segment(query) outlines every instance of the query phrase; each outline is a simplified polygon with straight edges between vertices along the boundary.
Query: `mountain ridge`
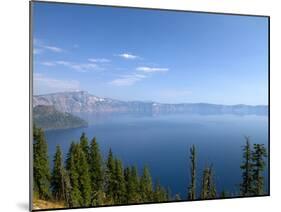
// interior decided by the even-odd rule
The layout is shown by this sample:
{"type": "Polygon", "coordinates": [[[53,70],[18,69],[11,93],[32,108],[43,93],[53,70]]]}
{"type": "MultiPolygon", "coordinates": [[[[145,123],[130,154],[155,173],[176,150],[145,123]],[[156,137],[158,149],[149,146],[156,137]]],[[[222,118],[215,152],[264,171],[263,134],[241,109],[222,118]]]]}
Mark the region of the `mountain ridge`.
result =
{"type": "Polygon", "coordinates": [[[33,96],[33,107],[40,105],[54,106],[58,111],[72,113],[72,114],[81,113],[149,113],[153,114],[172,113],[188,113],[211,114],[247,114],[268,115],[268,105],[249,105],[243,104],[229,105],[205,103],[178,103],[174,104],[166,103],[162,103],[151,101],[126,101],[114,99],[95,96],[86,91],[74,91],[72,92],[61,92],[49,94],[37,95],[33,96]]]}

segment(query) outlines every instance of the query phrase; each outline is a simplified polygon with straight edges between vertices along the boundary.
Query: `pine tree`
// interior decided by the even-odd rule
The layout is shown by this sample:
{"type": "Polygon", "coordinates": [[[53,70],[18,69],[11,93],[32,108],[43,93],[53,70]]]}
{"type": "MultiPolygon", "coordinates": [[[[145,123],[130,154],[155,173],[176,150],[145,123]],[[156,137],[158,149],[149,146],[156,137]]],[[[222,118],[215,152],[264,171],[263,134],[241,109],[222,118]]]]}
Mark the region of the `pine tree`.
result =
{"type": "Polygon", "coordinates": [[[205,168],[205,170],[203,172],[202,184],[201,193],[201,199],[211,199],[216,197],[216,188],[215,188],[212,166],[205,168]]]}
{"type": "Polygon", "coordinates": [[[87,159],[84,152],[81,147],[80,144],[76,144],[72,143],[68,154],[67,163],[67,168],[69,175],[71,187],[70,196],[70,205],[73,207],[85,206],[89,206],[91,203],[91,184],[89,172],[87,159]]]}
{"type": "Polygon", "coordinates": [[[108,204],[112,204],[115,202],[113,202],[114,184],[114,175],[115,165],[113,155],[111,148],[110,149],[108,155],[107,161],[106,164],[105,181],[105,190],[108,204]]]}
{"type": "Polygon", "coordinates": [[[140,193],[142,201],[143,202],[152,202],[153,200],[153,189],[152,180],[150,174],[149,169],[145,166],[143,170],[143,175],[141,176],[140,183],[140,193]]]}
{"type": "Polygon", "coordinates": [[[71,189],[72,189],[69,176],[67,171],[64,168],[63,170],[63,177],[64,181],[63,179],[64,195],[64,200],[66,207],[71,207],[71,200],[70,202],[71,198],[71,189]]]}
{"type": "Polygon", "coordinates": [[[188,199],[191,200],[195,200],[196,198],[196,155],[195,146],[193,145],[190,149],[190,161],[191,159],[190,165],[191,181],[190,185],[188,189],[188,199]]]}
{"type": "Polygon", "coordinates": [[[253,194],[256,195],[262,195],[264,192],[264,181],[263,172],[265,168],[265,163],[264,158],[267,157],[267,153],[265,148],[263,144],[254,144],[254,149],[252,153],[253,170],[253,174],[252,178],[253,182],[253,194]]]}
{"type": "Polygon", "coordinates": [[[77,145],[77,154],[78,160],[77,167],[79,178],[79,182],[80,186],[79,187],[83,201],[82,200],[81,206],[90,206],[91,204],[91,183],[89,171],[88,166],[88,162],[85,153],[80,146],[81,145],[77,145]]]}
{"type": "Polygon", "coordinates": [[[85,154],[85,155],[87,159],[88,162],[89,160],[89,144],[88,139],[85,133],[86,132],[83,132],[80,138],[80,144],[81,148],[85,154]]]}
{"type": "Polygon", "coordinates": [[[129,167],[127,167],[124,169],[124,173],[125,189],[125,195],[126,203],[129,203],[130,197],[132,195],[131,184],[131,171],[129,167]]]}
{"type": "Polygon", "coordinates": [[[71,187],[69,194],[69,201],[68,205],[71,207],[77,207],[81,206],[82,200],[82,195],[79,188],[79,174],[77,168],[76,153],[77,143],[76,145],[73,141],[69,149],[69,151],[67,156],[66,167],[69,176],[69,180],[71,187]]]}
{"type": "Polygon", "coordinates": [[[128,197],[128,203],[139,203],[141,200],[139,188],[139,178],[137,170],[138,169],[134,166],[132,166],[130,170],[130,179],[128,183],[129,185],[130,195],[128,197]]]}
{"type": "Polygon", "coordinates": [[[241,166],[240,167],[242,170],[242,182],[240,185],[240,191],[242,195],[247,196],[251,195],[253,190],[252,185],[253,182],[251,181],[253,180],[252,171],[253,166],[252,163],[252,157],[250,141],[249,137],[245,137],[246,143],[244,147],[243,145],[243,158],[244,160],[241,166]]]}
{"type": "Polygon", "coordinates": [[[102,196],[101,198],[103,187],[103,178],[102,161],[102,157],[100,152],[98,143],[96,142],[96,138],[94,137],[91,142],[90,149],[89,161],[90,160],[89,166],[91,178],[91,189],[92,187],[91,200],[93,205],[101,204],[101,202],[102,196]]]}
{"type": "Polygon", "coordinates": [[[153,194],[153,201],[156,202],[163,202],[168,200],[167,196],[167,192],[166,192],[165,188],[164,188],[161,186],[159,181],[157,179],[155,187],[153,194]]]}
{"type": "Polygon", "coordinates": [[[33,168],[34,192],[37,193],[40,199],[48,199],[51,197],[50,190],[50,181],[51,177],[49,164],[48,153],[48,149],[47,144],[45,138],[44,131],[40,128],[41,129],[37,129],[34,125],[34,129],[33,131],[34,135],[33,148],[33,168]]]}
{"type": "Polygon", "coordinates": [[[53,197],[55,200],[60,201],[64,200],[65,196],[65,181],[64,176],[65,178],[65,173],[62,161],[62,153],[59,145],[56,148],[56,151],[53,162],[53,168],[51,181],[51,185],[53,197]]]}
{"type": "Polygon", "coordinates": [[[121,160],[115,159],[114,179],[114,188],[113,195],[114,203],[116,204],[120,204],[125,203],[125,188],[125,184],[123,172],[123,168],[121,160]]]}
{"type": "Polygon", "coordinates": [[[67,154],[66,163],[65,162],[66,166],[66,170],[70,170],[71,164],[72,155],[74,154],[74,149],[76,144],[74,144],[76,143],[72,141],[71,146],[70,144],[69,150],[67,154]]]}

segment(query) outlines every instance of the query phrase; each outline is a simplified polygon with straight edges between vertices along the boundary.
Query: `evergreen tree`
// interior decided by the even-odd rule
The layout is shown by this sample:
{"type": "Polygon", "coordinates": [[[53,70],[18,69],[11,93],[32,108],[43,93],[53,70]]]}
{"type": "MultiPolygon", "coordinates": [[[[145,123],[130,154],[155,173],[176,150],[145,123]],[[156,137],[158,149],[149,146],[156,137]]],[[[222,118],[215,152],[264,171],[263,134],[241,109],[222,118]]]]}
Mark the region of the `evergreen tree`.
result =
{"type": "Polygon", "coordinates": [[[73,207],[85,206],[89,206],[91,203],[91,184],[87,160],[85,154],[80,145],[81,144],[76,144],[72,143],[70,149],[67,160],[67,168],[69,175],[71,187],[70,196],[70,205],[73,207]]]}
{"type": "Polygon", "coordinates": [[[125,195],[126,203],[129,203],[130,197],[132,195],[131,186],[131,171],[129,167],[127,167],[124,169],[124,173],[125,189],[125,195]]]}
{"type": "Polygon", "coordinates": [[[50,181],[51,177],[49,164],[48,153],[48,149],[47,144],[45,138],[44,131],[40,128],[41,129],[37,129],[34,125],[34,129],[33,131],[34,135],[33,140],[34,138],[33,145],[33,168],[34,192],[38,195],[40,199],[48,199],[51,197],[50,190],[50,181]]]}
{"type": "Polygon", "coordinates": [[[168,200],[167,193],[165,189],[166,188],[163,188],[160,184],[158,180],[157,180],[153,194],[153,201],[156,202],[163,202],[168,200]]]}
{"type": "Polygon", "coordinates": [[[91,200],[93,205],[101,204],[101,202],[100,202],[102,198],[101,195],[102,195],[103,183],[103,178],[102,161],[102,157],[100,152],[98,143],[96,142],[96,138],[94,137],[91,142],[90,149],[89,153],[90,153],[89,161],[90,161],[89,165],[89,169],[91,177],[91,189],[92,187],[91,200]]]}
{"type": "Polygon", "coordinates": [[[74,151],[75,145],[76,145],[74,141],[72,141],[71,146],[70,144],[69,150],[67,154],[66,163],[66,170],[70,170],[71,166],[71,160],[73,153],[74,155],[74,151]]]}
{"type": "Polygon", "coordinates": [[[203,172],[202,186],[201,191],[201,199],[211,199],[216,197],[216,189],[215,187],[212,167],[211,166],[206,168],[205,169],[203,172]]]}
{"type": "Polygon", "coordinates": [[[253,174],[252,178],[253,182],[253,194],[256,195],[262,195],[264,192],[264,181],[263,172],[265,168],[265,163],[264,158],[267,157],[267,153],[265,148],[263,144],[254,144],[254,149],[252,153],[253,170],[253,174]]]}
{"type": "Polygon", "coordinates": [[[141,176],[140,183],[140,193],[142,201],[143,202],[152,202],[153,200],[153,190],[152,181],[149,170],[145,165],[143,172],[143,175],[141,176]]]}
{"type": "Polygon", "coordinates": [[[242,182],[240,185],[240,191],[242,195],[247,196],[251,195],[253,190],[252,185],[253,181],[252,170],[253,167],[252,162],[252,157],[250,141],[249,137],[245,137],[246,143],[244,147],[243,145],[243,158],[244,160],[241,166],[240,167],[242,170],[242,182]]]}
{"type": "Polygon", "coordinates": [[[130,194],[128,197],[128,203],[139,203],[141,199],[139,192],[139,178],[137,170],[138,169],[134,166],[132,166],[130,170],[130,174],[129,183],[128,181],[130,194]]]}
{"type": "Polygon", "coordinates": [[[193,145],[190,149],[190,161],[191,159],[190,165],[191,181],[190,185],[188,189],[188,199],[191,200],[195,200],[196,198],[196,155],[195,146],[193,145]]]}
{"type": "Polygon", "coordinates": [[[88,163],[87,158],[84,152],[80,146],[81,145],[77,145],[77,154],[78,160],[77,167],[79,178],[79,182],[80,186],[79,187],[83,201],[82,200],[81,206],[90,206],[91,202],[91,181],[88,167],[88,163]]]}
{"type": "Polygon", "coordinates": [[[113,202],[114,184],[114,175],[115,165],[113,155],[111,148],[110,149],[108,155],[107,161],[106,164],[105,181],[105,190],[108,204],[112,204],[115,202],[113,202]]]}
{"type": "Polygon", "coordinates": [[[59,145],[56,148],[56,151],[53,162],[53,168],[51,180],[51,185],[53,197],[55,200],[60,201],[64,200],[65,196],[65,187],[64,189],[65,183],[64,184],[65,178],[64,180],[65,174],[64,169],[62,161],[62,153],[59,145]]]}
{"type": "Polygon", "coordinates": [[[113,195],[114,203],[116,204],[120,204],[125,203],[125,193],[126,191],[124,177],[123,172],[123,168],[121,160],[115,159],[114,179],[114,181],[113,188],[114,186],[113,195]]]}
{"type": "Polygon", "coordinates": [[[71,187],[69,194],[69,203],[68,203],[70,207],[77,207],[81,206],[82,201],[82,195],[79,188],[79,174],[77,168],[76,154],[77,144],[76,145],[73,141],[70,147],[69,152],[67,156],[66,167],[68,172],[69,178],[69,180],[71,187]]]}
{"type": "Polygon", "coordinates": [[[72,189],[69,176],[67,171],[64,168],[63,171],[63,177],[61,177],[65,180],[63,180],[64,194],[64,200],[66,207],[71,207],[71,195],[70,197],[71,193],[71,189],[72,189]]]}
{"type": "Polygon", "coordinates": [[[88,139],[85,133],[86,132],[83,132],[80,138],[80,144],[81,148],[85,154],[87,161],[89,161],[89,144],[88,139]]]}

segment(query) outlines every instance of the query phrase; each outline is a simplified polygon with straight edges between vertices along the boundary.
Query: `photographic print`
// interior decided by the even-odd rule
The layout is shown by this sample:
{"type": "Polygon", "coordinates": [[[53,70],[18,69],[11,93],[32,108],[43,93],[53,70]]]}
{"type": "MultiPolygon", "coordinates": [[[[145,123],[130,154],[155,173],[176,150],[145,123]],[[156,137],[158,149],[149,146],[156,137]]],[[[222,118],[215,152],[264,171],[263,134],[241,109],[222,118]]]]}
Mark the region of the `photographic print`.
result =
{"type": "Polygon", "coordinates": [[[269,196],[269,17],[262,16],[153,9],[32,1],[31,6],[31,115],[31,210],[62,209],[203,200],[263,196],[269,196]]]}

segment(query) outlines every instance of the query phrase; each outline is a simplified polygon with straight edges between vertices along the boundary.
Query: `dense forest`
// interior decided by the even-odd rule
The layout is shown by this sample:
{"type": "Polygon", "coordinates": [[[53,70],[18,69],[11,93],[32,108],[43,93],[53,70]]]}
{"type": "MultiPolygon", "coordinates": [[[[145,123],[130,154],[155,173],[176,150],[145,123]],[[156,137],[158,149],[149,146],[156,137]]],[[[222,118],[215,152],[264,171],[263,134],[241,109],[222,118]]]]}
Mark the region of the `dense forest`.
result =
{"type": "Polygon", "coordinates": [[[116,157],[110,148],[106,160],[101,154],[99,146],[95,137],[89,140],[84,132],[82,134],[79,142],[72,142],[65,161],[60,146],[56,146],[56,152],[53,159],[53,165],[51,170],[48,154],[48,149],[46,140],[43,129],[34,126],[33,131],[33,194],[34,201],[43,201],[57,203],[53,206],[49,205],[44,207],[82,207],[108,205],[129,204],[186,200],[224,198],[234,196],[248,196],[261,195],[265,194],[264,187],[264,178],[263,173],[266,167],[266,163],[267,151],[263,144],[255,144],[251,145],[249,137],[245,137],[245,144],[242,149],[241,179],[239,186],[240,194],[232,194],[227,191],[217,192],[213,166],[208,164],[204,169],[200,180],[197,173],[197,151],[194,145],[190,148],[189,159],[190,179],[188,183],[187,193],[185,197],[178,195],[173,196],[168,188],[163,187],[159,181],[153,182],[148,166],[143,167],[141,175],[138,172],[138,168],[134,166],[130,166],[124,167],[121,160],[116,157]]]}

